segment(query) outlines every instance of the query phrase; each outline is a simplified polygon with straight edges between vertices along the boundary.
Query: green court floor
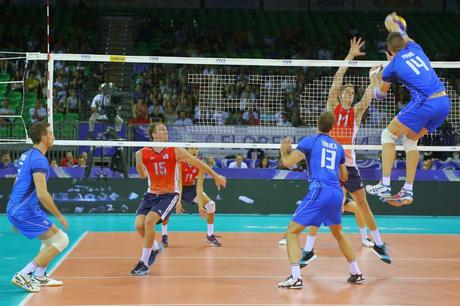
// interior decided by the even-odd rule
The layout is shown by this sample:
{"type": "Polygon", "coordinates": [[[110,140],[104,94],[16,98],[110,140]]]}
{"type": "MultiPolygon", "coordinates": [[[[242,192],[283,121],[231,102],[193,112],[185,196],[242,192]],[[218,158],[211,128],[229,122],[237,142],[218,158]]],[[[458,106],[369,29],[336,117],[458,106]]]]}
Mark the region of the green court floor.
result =
{"type": "MultiPolygon", "coordinates": [[[[5,214],[0,216],[0,305],[19,305],[26,295],[22,289],[14,287],[10,282],[10,278],[27,263],[33,258],[40,246],[40,242],[36,240],[30,240],[17,233],[13,232],[5,214]]],[[[377,218],[381,233],[412,234],[460,234],[460,217],[444,217],[386,216],[377,218]]],[[[217,215],[215,228],[216,232],[284,232],[290,219],[289,215],[217,215]]],[[[68,219],[70,224],[68,232],[71,243],[67,251],[67,253],[85,231],[98,231],[119,232],[134,231],[134,215],[69,215],[68,219]]],[[[206,223],[196,215],[174,215],[169,225],[169,231],[188,231],[197,232],[206,230],[206,223]]],[[[352,216],[345,216],[343,220],[345,232],[359,232],[352,216]]],[[[49,268],[50,269],[60,261],[58,257],[49,268]]],[[[321,231],[328,231],[324,227],[321,231]]],[[[65,251],[60,257],[65,256],[65,251]]]]}

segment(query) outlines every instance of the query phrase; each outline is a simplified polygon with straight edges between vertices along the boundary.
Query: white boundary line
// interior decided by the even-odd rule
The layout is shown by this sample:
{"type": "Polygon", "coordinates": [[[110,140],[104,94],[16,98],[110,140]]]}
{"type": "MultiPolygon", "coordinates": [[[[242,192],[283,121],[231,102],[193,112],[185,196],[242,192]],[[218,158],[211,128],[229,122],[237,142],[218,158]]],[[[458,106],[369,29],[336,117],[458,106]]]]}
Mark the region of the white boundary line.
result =
{"type": "MultiPolygon", "coordinates": [[[[167,260],[171,259],[175,260],[190,259],[205,259],[232,260],[234,259],[239,260],[274,260],[278,259],[281,260],[285,260],[287,256],[267,256],[263,257],[239,256],[179,256],[163,256],[159,259],[163,260],[167,260]]],[[[104,260],[111,259],[115,260],[120,259],[136,259],[139,257],[119,256],[112,257],[100,256],[102,257],[94,256],[78,256],[74,257],[68,257],[67,260],[97,260],[99,259],[104,260]]],[[[393,260],[402,261],[427,261],[444,262],[442,261],[451,262],[459,262],[460,258],[398,258],[392,257],[393,260]]],[[[332,260],[338,260],[343,261],[343,257],[326,257],[320,256],[319,259],[332,260]]],[[[374,256],[372,257],[358,257],[359,260],[379,260],[374,256]]]]}
{"type": "MultiPolygon", "coordinates": [[[[407,305],[405,304],[334,304],[318,304],[314,303],[296,304],[269,304],[265,303],[263,304],[245,303],[241,303],[235,304],[237,303],[226,304],[208,303],[182,304],[176,303],[178,304],[158,304],[110,304],[113,306],[199,306],[257,306],[303,306],[307,305],[324,306],[329,306],[333,305],[338,306],[348,305],[365,306],[379,306],[390,305],[394,306],[399,305],[407,305]]],[[[108,306],[105,304],[76,304],[74,305],[70,304],[66,306],[108,306]]]]}
{"type": "MultiPolygon", "coordinates": [[[[150,277],[154,279],[163,278],[167,279],[174,278],[206,278],[237,279],[241,278],[250,279],[280,279],[284,276],[276,275],[261,275],[257,276],[247,275],[149,275],[138,277],[140,276],[131,276],[127,275],[125,276],[59,276],[60,279],[144,279],[150,277]]],[[[366,280],[388,280],[411,281],[411,280],[418,281],[424,281],[428,280],[433,281],[439,280],[440,281],[460,281],[460,277],[393,277],[366,277],[366,280]]],[[[345,275],[339,276],[303,276],[307,279],[331,279],[333,280],[338,279],[343,280],[348,276],[344,274],[345,275]]]]}
{"type": "MultiPolygon", "coordinates": [[[[75,242],[63,255],[58,262],[56,262],[50,270],[48,274],[51,275],[59,266],[68,256],[77,246],[86,236],[89,232],[90,231],[85,231],[75,242]]],[[[19,304],[19,306],[22,306],[26,305],[29,300],[33,297],[34,293],[28,293],[19,304]]]]}

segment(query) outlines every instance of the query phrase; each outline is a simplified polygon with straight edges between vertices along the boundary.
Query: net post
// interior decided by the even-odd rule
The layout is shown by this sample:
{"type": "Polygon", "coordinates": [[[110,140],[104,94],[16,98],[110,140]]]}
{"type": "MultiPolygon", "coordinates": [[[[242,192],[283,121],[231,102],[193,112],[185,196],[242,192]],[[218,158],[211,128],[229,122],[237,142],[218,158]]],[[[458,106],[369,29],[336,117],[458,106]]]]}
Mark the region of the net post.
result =
{"type": "Polygon", "coordinates": [[[48,89],[47,96],[47,103],[48,123],[50,124],[50,128],[53,133],[54,128],[53,119],[53,92],[54,66],[54,59],[53,54],[49,54],[48,57],[48,74],[47,85],[48,89]]]}

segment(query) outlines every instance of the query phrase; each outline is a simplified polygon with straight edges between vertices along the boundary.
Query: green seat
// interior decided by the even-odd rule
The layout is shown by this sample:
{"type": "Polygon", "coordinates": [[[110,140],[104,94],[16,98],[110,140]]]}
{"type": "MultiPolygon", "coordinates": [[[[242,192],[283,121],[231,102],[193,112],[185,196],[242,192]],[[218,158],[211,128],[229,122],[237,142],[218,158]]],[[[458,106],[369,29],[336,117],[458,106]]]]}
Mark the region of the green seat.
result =
{"type": "Polygon", "coordinates": [[[60,113],[53,113],[53,120],[56,122],[60,122],[64,121],[64,115],[60,113]]]}
{"type": "Polygon", "coordinates": [[[80,117],[79,119],[79,114],[73,113],[67,113],[65,118],[67,122],[68,121],[73,122],[79,121],[80,117]]]}
{"type": "Polygon", "coordinates": [[[8,98],[12,104],[13,103],[18,102],[22,100],[22,93],[17,91],[13,91],[8,94],[8,98]]]}
{"type": "Polygon", "coordinates": [[[32,99],[36,100],[37,98],[37,93],[35,92],[29,92],[25,93],[24,99],[32,99]]]}
{"type": "Polygon", "coordinates": [[[11,77],[9,73],[5,72],[0,72],[0,82],[5,82],[10,81],[11,77]]]}

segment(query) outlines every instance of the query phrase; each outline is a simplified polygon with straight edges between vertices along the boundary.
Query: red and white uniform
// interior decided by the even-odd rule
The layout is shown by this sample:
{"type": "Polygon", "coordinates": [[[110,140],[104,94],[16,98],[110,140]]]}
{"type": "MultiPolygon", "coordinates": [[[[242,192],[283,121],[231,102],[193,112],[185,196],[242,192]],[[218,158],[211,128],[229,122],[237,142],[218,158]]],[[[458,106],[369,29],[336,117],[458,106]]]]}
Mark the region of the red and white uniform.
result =
{"type": "Polygon", "coordinates": [[[196,183],[196,179],[198,175],[199,171],[199,170],[196,166],[191,165],[187,162],[181,161],[180,164],[181,164],[182,180],[182,186],[194,186],[196,183]]]}
{"type": "MultiPolygon", "coordinates": [[[[347,109],[343,108],[340,104],[334,109],[335,122],[334,123],[334,127],[329,134],[342,145],[349,145],[353,144],[358,130],[358,126],[356,126],[355,117],[355,113],[353,108],[347,109]]],[[[351,149],[345,149],[345,154],[346,160],[345,165],[352,167],[356,166],[356,158],[355,151],[351,149]]]]}
{"type": "Polygon", "coordinates": [[[142,150],[142,159],[148,173],[148,192],[156,194],[173,193],[179,193],[179,165],[176,156],[174,147],[169,147],[165,148],[159,152],[155,152],[153,148],[145,147],[142,150]]]}

